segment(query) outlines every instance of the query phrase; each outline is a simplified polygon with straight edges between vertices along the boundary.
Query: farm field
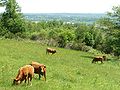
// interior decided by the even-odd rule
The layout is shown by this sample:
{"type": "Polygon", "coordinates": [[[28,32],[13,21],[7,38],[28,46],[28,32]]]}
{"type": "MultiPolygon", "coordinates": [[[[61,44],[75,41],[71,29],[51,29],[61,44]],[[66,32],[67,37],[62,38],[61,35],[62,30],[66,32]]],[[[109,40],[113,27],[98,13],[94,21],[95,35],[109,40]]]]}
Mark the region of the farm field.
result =
{"type": "Polygon", "coordinates": [[[120,88],[120,64],[119,60],[114,61],[111,57],[110,59],[112,60],[106,61],[105,60],[104,64],[98,63],[94,64],[90,63],[95,55],[91,53],[66,49],[65,49],[54,47],[57,51],[58,52],[53,55],[46,55],[46,50],[47,46],[44,46],[38,43],[39,42],[27,41],[8,40],[4,40],[0,39],[0,86],[0,90],[119,90],[120,88]],[[38,80],[38,75],[35,74],[35,75],[32,81],[32,86],[27,85],[23,82],[22,84],[18,85],[12,86],[12,82],[13,80],[16,76],[19,68],[27,64],[29,64],[33,61],[36,61],[45,64],[47,68],[47,78],[46,82],[45,82],[42,77],[41,80],[38,80]]]}

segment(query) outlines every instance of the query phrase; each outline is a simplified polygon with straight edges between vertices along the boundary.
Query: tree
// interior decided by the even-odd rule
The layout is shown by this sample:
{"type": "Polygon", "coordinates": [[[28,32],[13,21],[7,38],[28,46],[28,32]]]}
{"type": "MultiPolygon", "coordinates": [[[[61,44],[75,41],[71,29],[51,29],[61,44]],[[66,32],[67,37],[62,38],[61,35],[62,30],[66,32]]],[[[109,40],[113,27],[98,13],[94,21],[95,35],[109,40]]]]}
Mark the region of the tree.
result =
{"type": "Polygon", "coordinates": [[[17,2],[15,1],[17,0],[6,0],[5,4],[4,2],[5,7],[5,11],[2,15],[1,21],[4,28],[7,28],[5,29],[14,34],[19,33],[21,33],[25,31],[25,23],[21,13],[20,12],[21,10],[17,2]]]}
{"type": "Polygon", "coordinates": [[[109,31],[113,29],[114,28],[114,24],[112,20],[110,18],[106,17],[102,18],[100,18],[100,19],[96,21],[95,26],[98,30],[99,29],[103,30],[103,32],[111,33],[109,31]]]}
{"type": "Polygon", "coordinates": [[[82,43],[85,38],[85,34],[88,29],[87,25],[85,24],[80,24],[75,31],[76,39],[76,41],[81,43],[81,41],[82,43]]]}
{"type": "Polygon", "coordinates": [[[58,40],[57,39],[59,46],[59,47],[63,47],[63,48],[69,43],[73,41],[75,37],[74,32],[73,32],[69,30],[61,30],[63,31],[59,33],[58,40]]]}
{"type": "Polygon", "coordinates": [[[120,54],[120,43],[119,45],[120,41],[120,6],[115,6],[112,8],[112,12],[108,12],[108,15],[113,22],[114,26],[114,27],[111,34],[113,38],[112,37],[113,41],[112,39],[113,42],[112,44],[114,55],[115,55],[119,56],[120,54]]]}
{"type": "Polygon", "coordinates": [[[85,42],[87,46],[93,46],[94,45],[93,34],[89,32],[87,32],[86,31],[85,36],[84,42],[85,42]]]}
{"type": "Polygon", "coordinates": [[[114,12],[108,12],[107,15],[110,16],[115,25],[115,29],[116,28],[120,29],[120,5],[116,6],[113,6],[112,11],[114,12]]]}

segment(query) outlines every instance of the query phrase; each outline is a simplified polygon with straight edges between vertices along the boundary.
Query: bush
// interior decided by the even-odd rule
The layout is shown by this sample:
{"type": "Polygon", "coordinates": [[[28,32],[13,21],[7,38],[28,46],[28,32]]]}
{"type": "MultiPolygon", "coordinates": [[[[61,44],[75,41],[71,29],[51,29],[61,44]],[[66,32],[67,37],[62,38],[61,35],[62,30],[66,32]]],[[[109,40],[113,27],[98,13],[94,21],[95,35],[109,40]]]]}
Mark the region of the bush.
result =
{"type": "Polygon", "coordinates": [[[54,39],[50,38],[48,41],[47,45],[50,46],[54,46],[54,47],[58,46],[58,42],[54,39]]]}
{"type": "Polygon", "coordinates": [[[4,38],[7,38],[11,39],[15,38],[15,35],[13,33],[9,32],[8,32],[6,34],[5,32],[4,38]]]}
{"type": "Polygon", "coordinates": [[[85,43],[78,43],[74,42],[71,46],[70,44],[71,48],[71,49],[84,51],[87,52],[90,50],[90,47],[85,45],[85,43]]]}
{"type": "Polygon", "coordinates": [[[30,36],[30,39],[33,40],[38,40],[39,38],[39,36],[35,34],[34,34],[30,36]]]}

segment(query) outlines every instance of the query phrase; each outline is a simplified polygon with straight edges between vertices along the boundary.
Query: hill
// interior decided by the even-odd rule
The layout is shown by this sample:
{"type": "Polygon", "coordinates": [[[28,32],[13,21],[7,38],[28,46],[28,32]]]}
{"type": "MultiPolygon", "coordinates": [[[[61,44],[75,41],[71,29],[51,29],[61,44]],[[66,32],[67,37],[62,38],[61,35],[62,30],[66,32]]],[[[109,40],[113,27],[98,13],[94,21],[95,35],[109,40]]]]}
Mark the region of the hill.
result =
{"type": "Polygon", "coordinates": [[[55,48],[57,49],[57,53],[53,55],[46,55],[45,50],[47,46],[40,45],[39,43],[30,41],[26,41],[6,40],[2,40],[1,38],[0,43],[0,90],[119,90],[120,86],[120,77],[119,79],[120,73],[120,64],[117,60],[116,62],[108,61],[104,62],[104,64],[96,63],[98,64],[92,64],[91,61],[94,54],[85,52],[71,50],[59,48],[55,48]],[[23,83],[20,85],[16,86],[12,86],[12,81],[16,76],[18,72],[18,69],[22,66],[30,63],[32,61],[37,61],[46,65],[47,67],[47,79],[46,83],[41,77],[41,80],[38,80],[38,75],[35,75],[35,76],[32,81],[32,86],[27,86],[23,83]]]}
{"type": "Polygon", "coordinates": [[[64,22],[75,23],[81,23],[82,22],[90,24],[94,23],[95,21],[102,17],[105,17],[105,14],[103,13],[24,13],[24,18],[31,21],[37,21],[35,22],[42,21],[47,21],[58,20],[59,21],[60,20],[64,22]]]}

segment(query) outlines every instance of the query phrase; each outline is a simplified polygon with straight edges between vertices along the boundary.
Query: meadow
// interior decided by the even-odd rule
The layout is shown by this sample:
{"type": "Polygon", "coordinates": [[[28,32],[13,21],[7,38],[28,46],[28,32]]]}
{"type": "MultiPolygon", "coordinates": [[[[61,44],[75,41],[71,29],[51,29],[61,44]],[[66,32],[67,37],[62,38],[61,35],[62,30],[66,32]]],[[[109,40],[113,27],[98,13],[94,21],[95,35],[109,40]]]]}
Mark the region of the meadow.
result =
{"type": "Polygon", "coordinates": [[[120,88],[120,64],[119,60],[112,60],[114,59],[110,57],[106,57],[110,59],[109,61],[105,61],[104,64],[99,63],[93,64],[91,62],[95,54],[86,52],[72,50],[54,47],[57,51],[57,53],[53,55],[46,55],[46,48],[49,46],[42,45],[38,42],[28,41],[26,41],[8,40],[0,39],[0,86],[0,90],[119,90],[120,88]],[[38,74],[37,76],[36,73],[32,81],[32,86],[27,85],[23,82],[22,84],[18,85],[12,86],[12,82],[13,80],[16,76],[19,68],[27,64],[29,64],[33,61],[36,61],[45,64],[47,68],[47,78],[46,82],[45,82],[42,77],[40,81],[38,78],[38,74]]]}

